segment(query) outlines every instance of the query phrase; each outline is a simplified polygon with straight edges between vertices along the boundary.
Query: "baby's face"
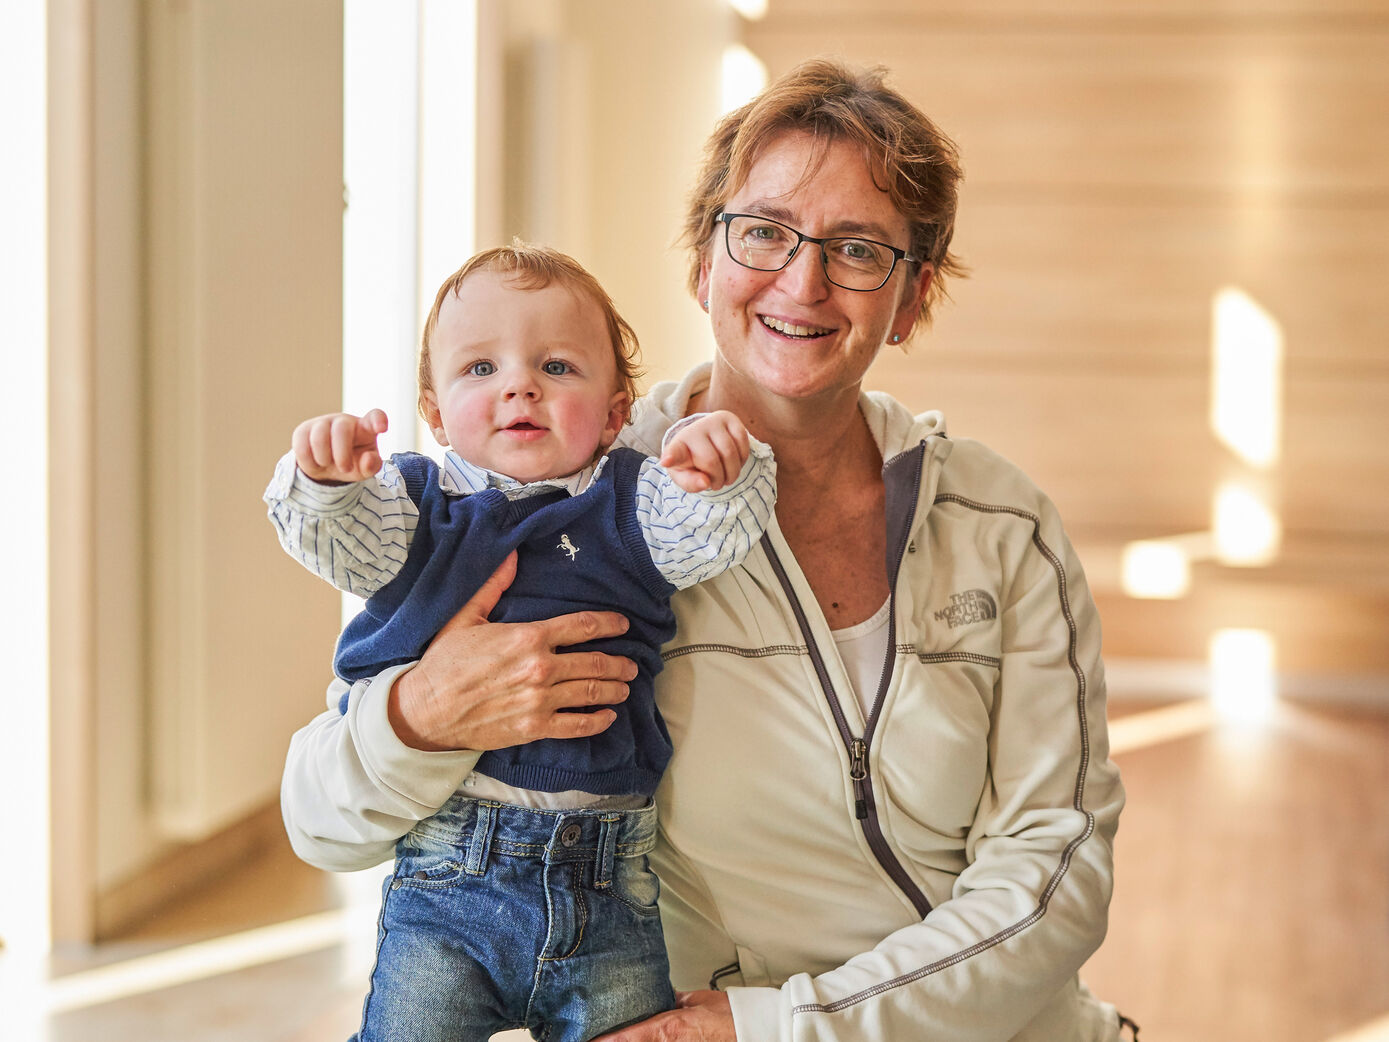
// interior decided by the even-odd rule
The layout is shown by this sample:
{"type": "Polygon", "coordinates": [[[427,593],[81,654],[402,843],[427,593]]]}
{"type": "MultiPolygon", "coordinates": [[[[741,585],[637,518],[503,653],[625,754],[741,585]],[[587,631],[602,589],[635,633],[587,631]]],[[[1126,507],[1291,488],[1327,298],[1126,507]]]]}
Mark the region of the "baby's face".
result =
{"type": "Polygon", "coordinates": [[[424,392],[425,411],[437,438],[469,462],[524,482],[566,476],[583,468],[614,440],[624,421],[628,396],[618,388],[616,364],[601,309],[596,303],[558,281],[539,289],[521,289],[500,272],[480,271],[467,276],[457,293],[444,300],[430,347],[433,390],[424,392]]]}

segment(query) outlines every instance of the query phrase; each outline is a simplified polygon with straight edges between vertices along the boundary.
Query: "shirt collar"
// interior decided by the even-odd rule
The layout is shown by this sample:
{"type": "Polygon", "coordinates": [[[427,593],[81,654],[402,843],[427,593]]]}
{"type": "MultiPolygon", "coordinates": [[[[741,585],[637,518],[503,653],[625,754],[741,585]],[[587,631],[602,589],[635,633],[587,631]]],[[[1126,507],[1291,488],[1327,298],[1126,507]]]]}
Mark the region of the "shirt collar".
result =
{"type": "Polygon", "coordinates": [[[510,499],[521,499],[558,488],[576,496],[583,492],[600,473],[606,461],[606,457],[600,458],[596,463],[568,476],[544,479],[529,483],[523,483],[505,475],[474,465],[452,451],[447,451],[439,473],[439,486],[446,494],[465,495],[491,488],[500,489],[510,499]]]}

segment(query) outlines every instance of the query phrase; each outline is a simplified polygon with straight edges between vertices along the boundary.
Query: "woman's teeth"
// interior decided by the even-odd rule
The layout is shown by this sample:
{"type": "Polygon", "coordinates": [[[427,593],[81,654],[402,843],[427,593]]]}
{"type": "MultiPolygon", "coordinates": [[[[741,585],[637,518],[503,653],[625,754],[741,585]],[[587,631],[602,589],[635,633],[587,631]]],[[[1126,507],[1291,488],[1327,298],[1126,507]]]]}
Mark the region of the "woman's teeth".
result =
{"type": "Polygon", "coordinates": [[[785,335],[800,337],[821,336],[832,332],[832,330],[819,327],[813,327],[796,325],[777,319],[761,315],[761,321],[769,328],[785,335]]]}

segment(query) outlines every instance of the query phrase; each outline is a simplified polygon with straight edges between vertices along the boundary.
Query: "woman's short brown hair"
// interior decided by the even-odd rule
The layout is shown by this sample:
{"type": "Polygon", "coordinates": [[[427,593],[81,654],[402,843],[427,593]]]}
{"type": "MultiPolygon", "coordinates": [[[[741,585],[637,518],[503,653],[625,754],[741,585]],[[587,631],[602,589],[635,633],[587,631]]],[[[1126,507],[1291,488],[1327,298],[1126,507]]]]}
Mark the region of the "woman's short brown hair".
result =
{"type": "Polygon", "coordinates": [[[433,389],[429,346],[436,331],[443,302],[458,290],[469,275],[479,271],[497,272],[505,276],[518,288],[528,290],[541,289],[555,283],[569,286],[592,300],[602,312],[616,363],[617,389],[627,394],[629,408],[636,398],[636,382],[642,374],[638,366],[639,344],[634,330],[618,312],[614,303],[597,279],[573,258],[549,247],[526,243],[516,239],[511,245],[482,250],[468,260],[441,285],[425,323],[421,341],[417,374],[420,414],[425,417],[423,392],[433,389]]]}
{"type": "MultiPolygon", "coordinates": [[[[707,141],[695,188],[690,196],[682,242],[691,252],[689,288],[697,294],[703,257],[716,221],[731,195],[743,185],[764,149],[780,134],[799,131],[811,134],[821,155],[834,141],[847,140],[860,145],[873,176],[909,223],[910,253],[931,265],[935,274],[918,317],[929,324],[932,306],[945,294],[946,276],[966,276],[967,270],[949,250],[954,227],[958,183],[962,177],[956,145],[919,110],[885,82],[884,68],[857,69],[830,59],[812,59],[797,66],[745,105],[722,118],[707,141]]],[[[816,172],[813,164],[806,172],[807,180],[816,172]]]]}

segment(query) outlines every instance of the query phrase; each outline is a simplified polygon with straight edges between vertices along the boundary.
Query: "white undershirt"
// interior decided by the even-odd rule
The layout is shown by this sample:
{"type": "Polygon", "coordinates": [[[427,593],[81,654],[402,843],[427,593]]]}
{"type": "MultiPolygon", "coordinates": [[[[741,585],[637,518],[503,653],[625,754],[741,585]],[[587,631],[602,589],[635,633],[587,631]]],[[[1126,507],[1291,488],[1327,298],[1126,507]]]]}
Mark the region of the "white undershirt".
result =
{"type": "Polygon", "coordinates": [[[870,715],[873,701],[876,697],[883,669],[885,646],[884,641],[888,627],[890,600],[885,600],[880,609],[870,618],[854,626],[831,631],[865,719],[870,715]]]}

